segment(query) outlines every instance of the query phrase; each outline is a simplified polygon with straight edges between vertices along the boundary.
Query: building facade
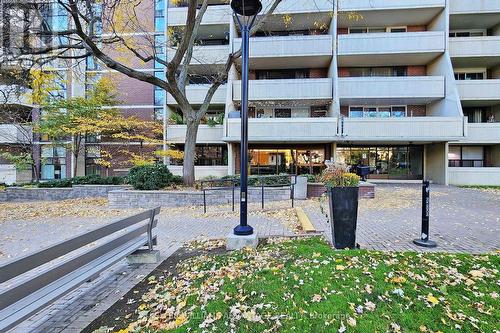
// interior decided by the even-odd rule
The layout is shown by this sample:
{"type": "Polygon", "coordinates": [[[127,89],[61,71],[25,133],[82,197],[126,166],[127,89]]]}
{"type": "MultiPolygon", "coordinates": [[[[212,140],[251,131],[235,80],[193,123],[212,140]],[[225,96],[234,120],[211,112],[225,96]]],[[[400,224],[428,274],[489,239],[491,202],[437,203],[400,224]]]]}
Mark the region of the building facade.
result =
{"type": "MultiPolygon", "coordinates": [[[[304,0],[284,0],[250,40],[249,127],[250,173],[263,175],[283,173],[316,174],[322,170],[325,160],[332,159],[354,166],[360,164],[370,166],[370,180],[393,181],[428,179],[441,184],[474,185],[500,185],[500,2],[496,0],[304,0]]],[[[231,69],[227,83],[218,89],[198,134],[196,178],[239,173],[241,78],[240,59],[231,69]]],[[[70,83],[65,86],[66,93],[72,96],[82,94],[95,78],[112,74],[120,95],[121,111],[164,122],[166,140],[182,150],[186,129],[174,98],[150,85],[109,71],[90,58],[77,76],[74,69],[60,68],[70,83]]],[[[238,50],[241,43],[240,34],[227,1],[211,1],[198,33],[187,89],[188,99],[194,107],[202,103],[209,86],[203,78],[220,70],[230,53],[238,50]]],[[[181,34],[188,10],[176,1],[157,0],[153,3],[143,2],[141,10],[157,44],[157,52],[168,60],[175,54],[174,39],[181,34]]],[[[48,150],[39,152],[59,161],[59,166],[41,166],[42,178],[68,177],[71,172],[71,156],[62,151],[48,150]]],[[[99,157],[99,142],[88,142],[79,169],[81,173],[104,173],[94,161],[99,157]]],[[[164,78],[166,68],[152,62],[130,64],[164,78]]],[[[182,174],[182,161],[170,160],[170,170],[182,174]]],[[[126,172],[126,168],[106,171],[117,175],[126,172]]],[[[272,0],[264,0],[264,10],[270,6],[272,0]]]]}

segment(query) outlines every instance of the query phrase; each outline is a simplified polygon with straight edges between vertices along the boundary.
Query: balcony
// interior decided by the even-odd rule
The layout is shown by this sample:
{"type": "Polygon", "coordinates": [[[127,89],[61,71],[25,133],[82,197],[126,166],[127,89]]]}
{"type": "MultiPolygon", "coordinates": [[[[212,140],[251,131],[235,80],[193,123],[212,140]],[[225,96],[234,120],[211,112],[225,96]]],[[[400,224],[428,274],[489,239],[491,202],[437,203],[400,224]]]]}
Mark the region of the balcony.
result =
{"type": "Polygon", "coordinates": [[[379,10],[402,9],[423,8],[436,7],[440,8],[444,8],[446,4],[446,0],[340,0],[339,7],[340,11],[360,11],[379,10]]]}
{"type": "MultiPolygon", "coordinates": [[[[218,125],[211,127],[207,125],[200,125],[198,131],[197,139],[197,143],[222,143],[223,133],[223,125],[218,125]]],[[[186,135],[186,125],[169,125],[167,129],[167,140],[172,143],[184,143],[186,135]]]]}
{"type": "MultiPolygon", "coordinates": [[[[250,66],[253,68],[265,69],[288,68],[307,68],[329,67],[333,54],[332,35],[306,35],[304,36],[261,37],[251,38],[250,59],[250,66]]],[[[234,41],[234,50],[238,50],[241,46],[241,39],[239,38],[234,41]]]]}
{"type": "Polygon", "coordinates": [[[482,13],[500,13],[500,2],[497,0],[473,0],[475,1],[467,0],[454,0],[450,2],[450,14],[462,14],[477,13],[475,14],[482,13]]]}
{"type": "Polygon", "coordinates": [[[445,94],[444,76],[424,76],[422,77],[361,77],[339,78],[339,95],[342,105],[364,104],[368,103],[385,104],[426,104],[444,98],[445,94]]]}
{"type": "MultiPolygon", "coordinates": [[[[189,102],[194,105],[198,105],[202,104],[209,89],[211,85],[207,84],[194,84],[186,86],[186,94],[189,102]]],[[[211,104],[226,104],[226,85],[221,85],[215,93],[211,101],[211,104]]],[[[169,94],[167,94],[167,105],[176,105],[178,104],[173,97],[169,94]]]]}
{"type": "MultiPolygon", "coordinates": [[[[225,64],[228,58],[229,52],[229,45],[214,45],[212,46],[195,46],[193,49],[193,56],[191,61],[191,65],[221,64],[225,64]]],[[[168,61],[171,61],[175,55],[176,49],[170,47],[167,51],[167,57],[168,61]]]]}
{"type": "Polygon", "coordinates": [[[493,143],[500,143],[500,123],[467,123],[467,135],[461,142],[486,144],[493,143]]]}
{"type": "Polygon", "coordinates": [[[500,103],[500,79],[496,79],[494,80],[472,80],[456,81],[459,93],[463,106],[487,106],[494,105],[500,103]]]}
{"type": "MultiPolygon", "coordinates": [[[[209,6],[203,17],[202,24],[211,25],[229,25],[230,19],[232,15],[231,9],[229,5],[219,5],[215,6],[209,6]]],[[[181,26],[186,24],[187,16],[187,7],[169,7],[168,10],[168,26],[181,26]]]]}
{"type": "Polygon", "coordinates": [[[380,142],[385,140],[390,141],[408,142],[421,141],[448,140],[463,137],[463,117],[412,117],[410,118],[342,118],[340,125],[343,129],[342,136],[345,141],[380,142]]]}
{"type": "Polygon", "coordinates": [[[31,93],[31,89],[17,85],[0,85],[0,105],[13,105],[30,106],[29,100],[29,96],[31,93]]]}
{"type": "MultiPolygon", "coordinates": [[[[287,14],[306,13],[329,12],[333,12],[333,1],[329,0],[300,1],[290,0],[285,0],[280,3],[274,12],[274,14],[287,14]]],[[[263,0],[262,3],[264,9],[270,8],[274,0],[263,0]]]]}
{"type": "Polygon", "coordinates": [[[358,66],[361,62],[364,66],[381,66],[388,65],[392,66],[415,65],[425,65],[444,52],[445,48],[445,34],[441,31],[430,31],[426,32],[388,33],[353,34],[345,35],[338,35],[339,66],[344,67],[358,66]]]}
{"type": "MultiPolygon", "coordinates": [[[[295,142],[299,143],[310,142],[330,142],[335,140],[337,132],[337,118],[255,118],[249,119],[249,142],[281,142],[285,143],[295,142]]],[[[229,118],[227,121],[227,135],[224,141],[233,142],[239,142],[241,137],[241,120],[229,118]]]]}
{"type": "MultiPolygon", "coordinates": [[[[323,78],[319,79],[300,79],[278,80],[249,80],[249,101],[284,100],[332,100],[332,80],[329,78],[323,78]]],[[[233,99],[236,101],[241,101],[241,81],[233,81],[233,99]]]]}
{"type": "Polygon", "coordinates": [[[0,144],[30,143],[32,136],[32,132],[31,128],[27,127],[20,127],[19,125],[7,124],[0,124],[0,144]]]}
{"type": "Polygon", "coordinates": [[[455,66],[460,67],[489,67],[496,66],[500,61],[500,36],[486,36],[482,37],[464,37],[450,38],[450,55],[455,66]]]}

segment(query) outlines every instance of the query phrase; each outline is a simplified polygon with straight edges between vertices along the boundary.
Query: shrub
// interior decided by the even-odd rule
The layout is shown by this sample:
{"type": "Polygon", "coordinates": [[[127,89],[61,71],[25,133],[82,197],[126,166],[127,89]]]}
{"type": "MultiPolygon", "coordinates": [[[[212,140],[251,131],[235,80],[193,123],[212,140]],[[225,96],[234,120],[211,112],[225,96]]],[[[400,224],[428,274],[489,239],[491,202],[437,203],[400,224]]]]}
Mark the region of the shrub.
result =
{"type": "Polygon", "coordinates": [[[150,165],[136,166],[130,169],[129,174],[127,178],[129,183],[137,190],[158,190],[163,188],[171,184],[175,181],[180,180],[172,175],[172,174],[165,165],[157,164],[155,165],[150,165]]]}
{"type": "Polygon", "coordinates": [[[306,177],[307,178],[307,182],[309,183],[313,183],[317,182],[317,176],[312,174],[301,174],[300,176],[306,177]]]}
{"type": "Polygon", "coordinates": [[[323,172],[321,176],[321,181],[328,187],[355,187],[359,185],[360,177],[355,174],[347,172],[347,168],[344,164],[336,163],[328,163],[326,168],[323,172]]]}
{"type": "Polygon", "coordinates": [[[71,179],[61,179],[59,180],[53,180],[39,183],[38,186],[40,188],[65,188],[72,187],[72,184],[71,179]]]}

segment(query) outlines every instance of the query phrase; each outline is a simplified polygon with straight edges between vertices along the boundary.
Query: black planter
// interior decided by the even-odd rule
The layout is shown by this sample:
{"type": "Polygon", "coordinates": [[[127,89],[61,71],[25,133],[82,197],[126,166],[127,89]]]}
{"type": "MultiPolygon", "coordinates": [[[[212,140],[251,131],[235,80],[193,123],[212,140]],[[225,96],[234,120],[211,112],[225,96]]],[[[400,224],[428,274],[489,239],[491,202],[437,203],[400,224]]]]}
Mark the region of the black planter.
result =
{"type": "Polygon", "coordinates": [[[332,226],[332,236],[335,249],[356,248],[356,232],[358,207],[359,187],[334,187],[332,188],[328,188],[328,192],[330,212],[330,218],[332,226]]]}

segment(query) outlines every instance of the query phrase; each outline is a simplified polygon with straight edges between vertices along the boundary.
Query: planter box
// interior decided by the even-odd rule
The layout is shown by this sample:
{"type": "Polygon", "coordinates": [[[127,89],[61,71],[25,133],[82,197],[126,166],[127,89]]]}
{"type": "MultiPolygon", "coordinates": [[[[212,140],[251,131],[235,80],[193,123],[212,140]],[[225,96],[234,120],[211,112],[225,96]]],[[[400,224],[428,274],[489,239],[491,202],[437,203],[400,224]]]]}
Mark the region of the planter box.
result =
{"type": "MultiPolygon", "coordinates": [[[[359,186],[359,199],[375,199],[375,185],[367,182],[361,182],[359,186]]],[[[308,183],[307,188],[307,198],[313,198],[320,197],[326,191],[326,187],[321,183],[308,183]]]]}

